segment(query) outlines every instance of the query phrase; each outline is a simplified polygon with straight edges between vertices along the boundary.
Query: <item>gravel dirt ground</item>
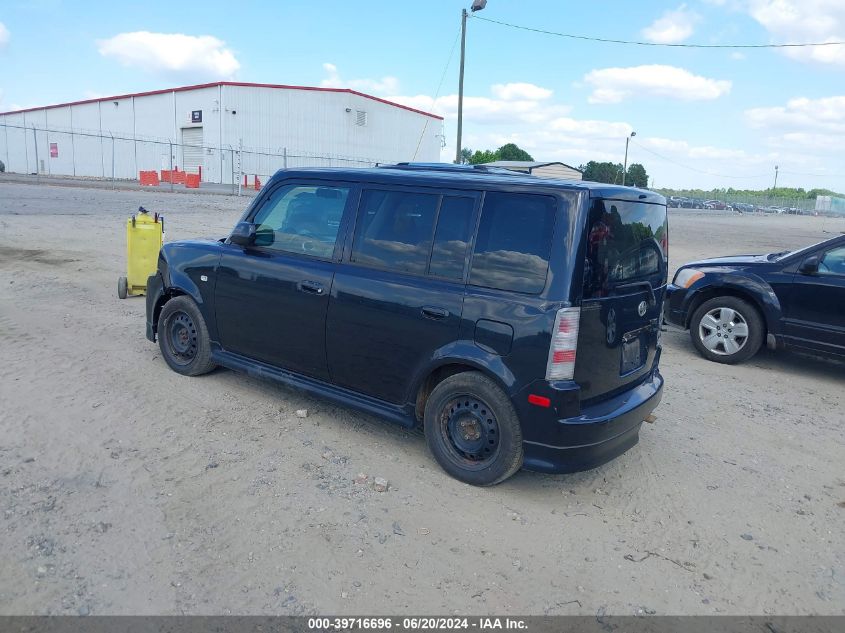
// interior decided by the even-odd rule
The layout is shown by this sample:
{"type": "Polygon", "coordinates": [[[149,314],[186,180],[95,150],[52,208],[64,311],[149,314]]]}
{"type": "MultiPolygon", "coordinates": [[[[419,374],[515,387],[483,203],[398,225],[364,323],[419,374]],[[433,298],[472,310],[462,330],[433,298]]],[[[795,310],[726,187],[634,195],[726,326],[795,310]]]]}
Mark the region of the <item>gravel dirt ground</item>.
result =
{"type": "MultiPolygon", "coordinates": [[[[644,424],[639,445],[617,460],[586,473],[552,476],[523,472],[493,489],[474,489],[448,478],[429,456],[422,436],[298,392],[222,370],[201,378],[184,378],[170,371],[144,333],[144,298],[117,300],[116,284],[125,267],[124,223],[139,204],[167,215],[167,239],[226,235],[248,201],[232,197],[14,184],[0,180],[0,578],[0,614],[362,614],[375,613],[548,614],[845,614],[845,389],[845,365],[808,357],[764,351],[743,366],[723,366],[702,360],[681,331],[666,332],[662,365],[667,387],[655,424],[644,424]],[[358,473],[390,480],[386,493],[353,481],[358,473]]],[[[671,263],[673,268],[694,257],[795,248],[845,231],[845,219],[671,212],[671,263]]]]}

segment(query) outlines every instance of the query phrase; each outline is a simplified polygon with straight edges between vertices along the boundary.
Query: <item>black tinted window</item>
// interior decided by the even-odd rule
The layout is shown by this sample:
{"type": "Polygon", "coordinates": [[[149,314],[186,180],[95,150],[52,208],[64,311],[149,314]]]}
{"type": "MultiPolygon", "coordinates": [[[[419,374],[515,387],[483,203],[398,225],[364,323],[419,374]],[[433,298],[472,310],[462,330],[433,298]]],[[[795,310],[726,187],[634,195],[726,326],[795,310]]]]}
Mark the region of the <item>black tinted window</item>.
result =
{"type": "Polygon", "coordinates": [[[438,200],[438,195],[393,191],[368,190],[363,193],[356,225],[351,259],[355,262],[400,271],[424,274],[427,266],[438,200]]]}
{"type": "Polygon", "coordinates": [[[668,232],[666,208],[662,205],[610,200],[596,200],[592,205],[589,217],[587,255],[585,266],[584,299],[606,296],[614,284],[643,280],[653,281],[653,285],[662,285],[659,277],[665,274],[668,239],[668,232]]]}
{"type": "Polygon", "coordinates": [[[462,279],[467,248],[471,231],[470,226],[473,212],[474,202],[472,198],[444,196],[441,205],[436,228],[429,272],[433,275],[454,279],[462,279]]]}
{"type": "Polygon", "coordinates": [[[555,201],[553,197],[523,194],[487,193],[485,200],[473,256],[470,283],[475,285],[527,293],[539,293],[545,286],[554,227],[555,201]]]}

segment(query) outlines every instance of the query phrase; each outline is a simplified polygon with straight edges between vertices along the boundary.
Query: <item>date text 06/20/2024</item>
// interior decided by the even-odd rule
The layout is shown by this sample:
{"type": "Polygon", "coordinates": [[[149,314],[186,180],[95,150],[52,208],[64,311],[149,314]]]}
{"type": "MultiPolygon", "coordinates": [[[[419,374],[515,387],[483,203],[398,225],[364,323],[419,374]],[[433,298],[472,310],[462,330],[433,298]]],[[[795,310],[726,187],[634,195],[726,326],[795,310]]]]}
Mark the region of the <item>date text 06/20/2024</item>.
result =
{"type": "Polygon", "coordinates": [[[316,631],[331,631],[364,630],[378,631],[383,630],[472,630],[523,630],[527,628],[526,621],[516,618],[482,617],[475,618],[457,617],[405,617],[401,618],[385,617],[319,617],[308,619],[308,629],[316,631]]]}

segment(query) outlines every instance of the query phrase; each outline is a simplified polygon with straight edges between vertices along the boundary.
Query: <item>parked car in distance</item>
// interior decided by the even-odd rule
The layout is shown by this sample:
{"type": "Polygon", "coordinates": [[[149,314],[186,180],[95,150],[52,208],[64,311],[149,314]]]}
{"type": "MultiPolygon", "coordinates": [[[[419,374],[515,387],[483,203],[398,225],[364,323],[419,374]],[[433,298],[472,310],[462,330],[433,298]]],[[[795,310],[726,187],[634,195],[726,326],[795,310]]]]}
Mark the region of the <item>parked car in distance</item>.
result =
{"type": "Polygon", "coordinates": [[[157,273],[148,279],[147,338],[158,341],[164,359],[175,372],[193,377],[223,366],[297,387],[409,427],[422,423],[429,448],[440,465],[453,477],[473,485],[494,485],[523,467],[548,473],[584,470],[610,460],[636,444],[641,423],[659,403],[664,382],[659,371],[659,325],[667,272],[668,230],[665,198],[653,192],[598,183],[548,180],[480,166],[401,164],[369,169],[295,169],[276,172],[226,239],[169,242],[160,251],[157,273]]]}
{"type": "Polygon", "coordinates": [[[845,357],[845,235],[801,249],[763,255],[746,255],[703,260],[686,264],[679,269],[668,287],[664,315],[667,322],[689,329],[694,346],[706,359],[727,364],[742,362],[752,357],[765,342],[769,348],[792,348],[835,357],[845,357]]]}
{"type": "Polygon", "coordinates": [[[727,209],[727,205],[723,202],[718,200],[708,200],[704,202],[704,208],[714,210],[723,210],[727,209]]]}

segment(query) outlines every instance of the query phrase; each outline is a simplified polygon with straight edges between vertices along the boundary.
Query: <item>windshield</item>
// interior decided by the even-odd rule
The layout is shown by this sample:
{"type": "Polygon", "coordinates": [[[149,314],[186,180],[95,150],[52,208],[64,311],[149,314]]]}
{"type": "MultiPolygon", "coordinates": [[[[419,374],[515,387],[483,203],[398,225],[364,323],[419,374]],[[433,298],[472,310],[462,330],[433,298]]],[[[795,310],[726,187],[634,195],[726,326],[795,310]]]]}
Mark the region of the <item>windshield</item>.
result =
{"type": "Polygon", "coordinates": [[[809,251],[813,250],[825,243],[828,240],[823,240],[823,241],[798,249],[791,251],[790,250],[769,254],[766,256],[769,261],[778,261],[787,257],[800,254],[809,251]]]}
{"type": "Polygon", "coordinates": [[[668,227],[666,207],[662,205],[637,202],[599,199],[592,203],[588,221],[587,255],[585,260],[584,283],[584,299],[607,296],[617,285],[639,281],[649,281],[654,287],[662,285],[668,257],[668,227]]]}

